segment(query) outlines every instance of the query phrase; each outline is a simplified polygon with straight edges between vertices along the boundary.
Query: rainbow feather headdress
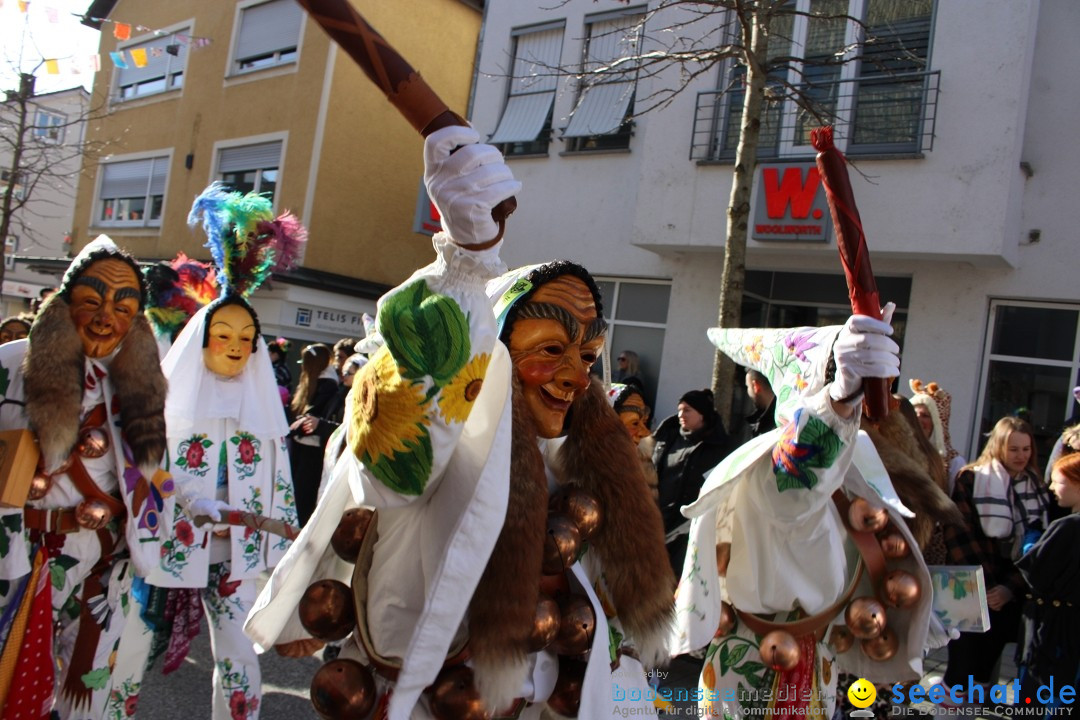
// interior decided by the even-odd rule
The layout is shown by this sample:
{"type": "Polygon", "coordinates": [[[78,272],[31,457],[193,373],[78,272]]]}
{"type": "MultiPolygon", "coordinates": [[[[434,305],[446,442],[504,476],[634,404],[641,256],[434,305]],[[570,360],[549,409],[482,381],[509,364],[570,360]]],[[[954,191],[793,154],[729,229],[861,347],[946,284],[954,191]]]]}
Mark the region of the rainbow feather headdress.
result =
{"type": "Polygon", "coordinates": [[[281,272],[294,266],[307,236],[306,230],[295,216],[287,212],[275,218],[270,199],[260,194],[231,192],[220,183],[214,182],[196,198],[188,217],[189,226],[194,226],[201,220],[208,239],[206,245],[218,270],[218,276],[222,296],[237,295],[246,300],[274,272],[281,272]]]}
{"type": "Polygon", "coordinates": [[[218,294],[217,274],[213,266],[188,258],[182,251],[175,259],[146,267],[143,272],[147,282],[147,303],[145,312],[157,336],[173,340],[197,311],[214,300],[218,294]]]}

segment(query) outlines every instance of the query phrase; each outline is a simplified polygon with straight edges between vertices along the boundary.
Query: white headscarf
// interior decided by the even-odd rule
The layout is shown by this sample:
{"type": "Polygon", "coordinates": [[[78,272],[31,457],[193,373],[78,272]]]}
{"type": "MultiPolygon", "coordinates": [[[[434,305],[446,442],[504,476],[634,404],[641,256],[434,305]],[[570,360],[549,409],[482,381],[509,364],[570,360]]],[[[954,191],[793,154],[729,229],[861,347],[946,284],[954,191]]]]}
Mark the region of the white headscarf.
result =
{"type": "Polygon", "coordinates": [[[261,437],[284,437],[289,431],[269,354],[264,339],[259,337],[254,351],[240,375],[227,379],[206,368],[203,357],[203,341],[208,312],[212,306],[207,306],[197,312],[179,335],[162,362],[162,369],[169,383],[165,412],[168,434],[175,437],[204,424],[205,419],[235,418],[242,429],[261,437]]]}

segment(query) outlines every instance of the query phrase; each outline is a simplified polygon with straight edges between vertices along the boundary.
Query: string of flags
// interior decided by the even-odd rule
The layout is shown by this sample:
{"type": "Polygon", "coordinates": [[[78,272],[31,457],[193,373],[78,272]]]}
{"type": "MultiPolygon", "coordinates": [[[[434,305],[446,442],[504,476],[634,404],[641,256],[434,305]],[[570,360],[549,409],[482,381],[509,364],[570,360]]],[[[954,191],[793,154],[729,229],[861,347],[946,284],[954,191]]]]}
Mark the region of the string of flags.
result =
{"type": "MultiPolygon", "coordinates": [[[[113,66],[119,69],[144,68],[151,60],[168,55],[179,56],[183,47],[202,49],[212,44],[212,38],[151,28],[141,24],[125,22],[102,17],[89,16],[89,20],[101,24],[108,24],[112,26],[114,37],[120,41],[129,40],[133,34],[151,34],[156,37],[168,37],[171,41],[166,44],[116,50],[108,53],[113,66]]],[[[96,53],[85,57],[47,58],[43,60],[47,74],[56,75],[64,72],[62,65],[69,74],[93,73],[101,70],[101,56],[96,53]]],[[[61,12],[57,7],[45,6],[43,11],[50,24],[60,23],[61,12]]],[[[31,5],[30,0],[16,0],[20,13],[28,13],[31,5]]],[[[78,13],[67,13],[82,20],[84,16],[78,13]]]]}

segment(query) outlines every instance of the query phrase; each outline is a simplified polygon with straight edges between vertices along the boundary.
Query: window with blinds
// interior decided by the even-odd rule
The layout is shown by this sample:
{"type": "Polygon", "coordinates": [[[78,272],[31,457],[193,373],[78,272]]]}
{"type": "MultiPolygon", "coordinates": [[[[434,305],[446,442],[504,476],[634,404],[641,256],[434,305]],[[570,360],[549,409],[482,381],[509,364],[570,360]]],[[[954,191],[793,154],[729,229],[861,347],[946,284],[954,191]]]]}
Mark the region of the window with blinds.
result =
{"type": "Polygon", "coordinates": [[[243,73],[296,62],[304,12],[295,0],[270,0],[240,8],[238,22],[239,27],[234,48],[232,66],[233,73],[243,73]]]}
{"type": "Polygon", "coordinates": [[[546,154],[551,134],[552,112],[558,79],[565,23],[558,22],[539,27],[535,26],[513,31],[514,59],[506,104],[497,128],[488,142],[500,146],[505,155],[546,154]]]}
{"type": "Polygon", "coordinates": [[[636,82],[636,64],[616,62],[639,54],[645,15],[639,7],[587,17],[587,35],[582,69],[587,81],[582,85],[578,99],[562,137],[568,141],[568,149],[574,151],[617,149],[629,147],[632,107],[636,82]]]}
{"type": "Polygon", "coordinates": [[[232,190],[246,193],[251,192],[266,194],[273,202],[279,173],[283,144],[280,140],[230,147],[219,149],[217,167],[218,178],[232,190]]]}
{"type": "Polygon", "coordinates": [[[100,182],[96,206],[98,210],[96,217],[97,224],[111,226],[160,226],[169,166],[169,156],[163,156],[134,160],[104,163],[100,165],[100,182]]]}
{"type": "Polygon", "coordinates": [[[182,87],[191,38],[189,27],[117,49],[125,67],[116,66],[114,100],[123,101],[178,89],[182,87]]]}

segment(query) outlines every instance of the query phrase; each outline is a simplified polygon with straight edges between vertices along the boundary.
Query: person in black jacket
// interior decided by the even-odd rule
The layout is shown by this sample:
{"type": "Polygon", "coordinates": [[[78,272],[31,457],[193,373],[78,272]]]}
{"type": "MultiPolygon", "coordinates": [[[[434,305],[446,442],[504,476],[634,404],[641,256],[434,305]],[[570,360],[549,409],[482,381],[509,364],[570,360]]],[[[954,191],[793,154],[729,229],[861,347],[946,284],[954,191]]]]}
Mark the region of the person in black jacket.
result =
{"type": "Polygon", "coordinates": [[[319,343],[306,346],[301,355],[301,373],[290,407],[296,418],[290,425],[290,459],[298,517],[301,527],[306,524],[316,505],[326,439],[319,435],[311,418],[326,417],[337,393],[339,383],[336,368],[331,363],[332,355],[331,350],[327,345],[319,343]]]}
{"type": "Polygon", "coordinates": [[[695,500],[708,472],[726,456],[728,449],[727,436],[715,407],[713,394],[710,389],[688,391],[679,400],[677,414],[666,418],[660,425],[654,435],[656,442],[653,459],[658,475],[659,504],[664,523],[667,548],[672,567],[677,575],[681,573],[688,542],[689,520],[681,515],[681,507],[695,500]]]}

